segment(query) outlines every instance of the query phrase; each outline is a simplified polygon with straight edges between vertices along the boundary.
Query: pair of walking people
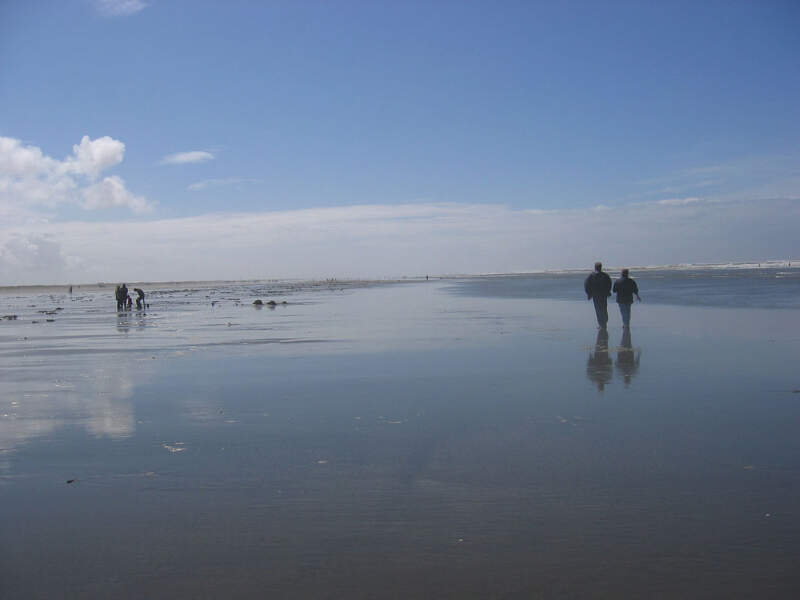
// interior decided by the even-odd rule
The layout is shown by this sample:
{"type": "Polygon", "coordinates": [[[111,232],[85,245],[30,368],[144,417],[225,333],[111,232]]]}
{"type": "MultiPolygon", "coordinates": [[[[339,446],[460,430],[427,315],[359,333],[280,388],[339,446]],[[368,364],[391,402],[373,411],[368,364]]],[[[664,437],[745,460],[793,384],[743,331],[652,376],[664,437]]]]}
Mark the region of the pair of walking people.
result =
{"type": "Polygon", "coordinates": [[[641,302],[636,281],[629,277],[629,269],[623,269],[620,278],[615,281],[612,286],[611,278],[603,271],[601,262],[596,262],[594,266],[595,271],[586,278],[584,288],[588,298],[593,301],[598,324],[601,328],[605,329],[608,321],[607,300],[611,295],[612,291],[617,294],[617,301],[625,328],[630,326],[631,308],[634,296],[641,302]]]}

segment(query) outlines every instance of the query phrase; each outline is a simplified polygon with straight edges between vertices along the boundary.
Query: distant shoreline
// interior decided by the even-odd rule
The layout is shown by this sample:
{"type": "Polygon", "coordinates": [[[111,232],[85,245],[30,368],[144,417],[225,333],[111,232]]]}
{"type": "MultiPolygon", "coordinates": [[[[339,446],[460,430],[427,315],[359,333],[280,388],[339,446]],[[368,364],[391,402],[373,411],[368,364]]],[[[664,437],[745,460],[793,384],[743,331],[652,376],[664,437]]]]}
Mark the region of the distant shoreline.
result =
{"type": "MultiPolygon", "coordinates": [[[[126,282],[129,288],[135,287],[194,286],[210,287],[226,284],[248,284],[295,283],[299,285],[327,285],[348,287],[370,285],[417,282],[426,280],[426,275],[415,275],[385,278],[308,279],[298,278],[278,278],[231,280],[181,280],[126,282]]],[[[794,260],[747,261],[719,263],[686,263],[663,265],[625,265],[633,271],[683,271],[724,269],[735,270],[788,268],[789,269],[800,269],[800,259],[794,260]]],[[[565,275],[589,272],[589,266],[580,268],[546,269],[520,271],[473,273],[455,273],[428,275],[431,280],[446,280],[466,278],[538,275],[565,275]]],[[[45,291],[49,289],[61,291],[72,286],[74,290],[93,291],[109,288],[113,290],[121,282],[114,282],[29,284],[9,285],[0,286],[0,293],[27,291],[45,291]]],[[[610,265],[604,268],[610,272],[619,271],[623,266],[610,265]]]]}
{"type": "MultiPolygon", "coordinates": [[[[632,271],[640,272],[657,271],[688,271],[711,270],[761,270],[782,268],[791,269],[800,269],[800,258],[796,261],[792,260],[752,262],[704,263],[693,263],[662,265],[604,265],[603,270],[611,273],[617,272],[624,268],[628,268],[632,271]]],[[[548,269],[529,271],[507,272],[472,274],[448,275],[436,276],[442,279],[486,277],[522,276],[529,275],[565,275],[587,273],[591,271],[590,267],[582,268],[548,269]]]]}
{"type": "MultiPolygon", "coordinates": [[[[413,278],[381,279],[272,279],[181,281],[165,281],[143,282],[129,281],[125,282],[129,290],[140,287],[148,291],[155,291],[165,288],[185,287],[190,288],[213,288],[225,285],[252,285],[287,284],[305,288],[321,287],[340,288],[351,288],[390,284],[425,281],[425,276],[413,278]]],[[[106,291],[113,292],[119,283],[96,282],[79,284],[40,284],[0,286],[0,294],[34,292],[42,293],[49,291],[60,293],[67,293],[69,288],[73,287],[73,292],[89,292],[106,291]]]]}

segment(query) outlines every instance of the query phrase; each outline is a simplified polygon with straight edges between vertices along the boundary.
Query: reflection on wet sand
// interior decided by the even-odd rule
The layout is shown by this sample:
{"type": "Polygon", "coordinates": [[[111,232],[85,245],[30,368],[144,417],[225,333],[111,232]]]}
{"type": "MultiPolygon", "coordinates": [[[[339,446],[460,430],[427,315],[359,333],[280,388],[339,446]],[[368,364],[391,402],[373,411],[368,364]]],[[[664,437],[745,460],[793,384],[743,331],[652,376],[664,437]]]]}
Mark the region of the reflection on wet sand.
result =
{"type": "Polygon", "coordinates": [[[601,329],[598,332],[594,349],[591,351],[587,363],[587,377],[597,385],[598,391],[604,391],[605,385],[611,381],[613,368],[612,367],[612,360],[609,355],[608,342],[609,337],[607,329],[601,329]]]}
{"type": "Polygon", "coordinates": [[[18,381],[6,386],[6,393],[0,401],[0,470],[7,470],[8,464],[1,459],[36,438],[45,437],[61,427],[78,424],[93,436],[117,439],[128,437],[135,432],[135,414],[130,400],[136,384],[150,379],[150,372],[147,363],[132,364],[118,361],[111,357],[99,359],[89,354],[83,364],[72,363],[70,372],[56,370],[57,375],[52,375],[53,369],[42,369],[29,380],[18,381]]]}
{"type": "Polygon", "coordinates": [[[140,330],[144,329],[147,325],[146,312],[139,310],[134,311],[119,311],[117,314],[117,322],[116,329],[121,333],[126,333],[134,326],[140,330]]]}
{"type": "Polygon", "coordinates": [[[624,328],[619,348],[616,348],[617,356],[615,364],[609,354],[609,336],[606,329],[599,329],[597,336],[596,343],[589,355],[587,363],[587,378],[597,385],[598,391],[603,392],[607,384],[611,382],[614,366],[617,373],[623,380],[626,388],[639,370],[641,350],[633,348],[630,328],[624,328]]]}
{"type": "Polygon", "coordinates": [[[640,354],[639,350],[634,351],[632,344],[631,331],[629,327],[623,329],[623,333],[619,348],[617,350],[616,369],[623,379],[626,387],[629,385],[639,368],[640,354]]]}

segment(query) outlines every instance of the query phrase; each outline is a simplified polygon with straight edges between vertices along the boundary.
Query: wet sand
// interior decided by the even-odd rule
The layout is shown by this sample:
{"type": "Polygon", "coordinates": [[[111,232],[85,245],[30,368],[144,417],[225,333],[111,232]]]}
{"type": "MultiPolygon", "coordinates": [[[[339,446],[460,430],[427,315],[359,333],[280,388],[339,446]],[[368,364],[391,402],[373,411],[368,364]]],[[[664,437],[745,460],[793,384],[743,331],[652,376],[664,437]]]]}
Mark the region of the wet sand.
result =
{"type": "Polygon", "coordinates": [[[798,311],[635,305],[630,336],[625,337],[613,305],[608,339],[596,332],[591,305],[579,301],[478,297],[451,292],[452,281],[361,288],[273,289],[241,284],[150,293],[148,311],[113,312],[113,288],[68,295],[31,293],[4,296],[0,313],[20,316],[0,323],[0,595],[5,598],[342,598],[450,598],[791,597],[800,584],[796,570],[800,524],[800,400],[798,311]],[[273,309],[252,307],[253,298],[288,302],[273,309]]]}

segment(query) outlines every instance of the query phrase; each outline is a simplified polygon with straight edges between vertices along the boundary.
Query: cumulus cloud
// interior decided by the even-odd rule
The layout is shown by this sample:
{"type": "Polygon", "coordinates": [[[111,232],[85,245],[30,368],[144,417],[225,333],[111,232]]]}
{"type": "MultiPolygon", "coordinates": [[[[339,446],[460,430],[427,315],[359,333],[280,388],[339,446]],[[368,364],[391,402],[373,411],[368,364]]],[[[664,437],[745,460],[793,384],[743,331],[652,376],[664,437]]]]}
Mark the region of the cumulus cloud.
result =
{"type": "Polygon", "coordinates": [[[6,223],[26,222],[47,216],[40,212],[44,209],[53,209],[62,204],[77,205],[89,210],[111,207],[124,207],[136,212],[144,212],[152,208],[152,204],[129,191],[120,177],[114,176],[98,181],[104,171],[121,163],[124,159],[125,145],[121,141],[105,136],[93,140],[84,135],[79,144],[74,145],[72,154],[61,160],[45,155],[39,147],[25,144],[16,138],[0,137],[0,215],[5,217],[6,223]]]}
{"type": "MultiPolygon", "coordinates": [[[[18,281],[0,260],[0,278],[17,283],[122,280],[248,279],[278,277],[376,277],[423,274],[506,272],[590,266],[598,259],[609,265],[643,265],[779,258],[798,254],[796,230],[800,229],[800,199],[761,199],[749,201],[703,201],[675,204],[643,203],[614,206],[600,211],[589,209],[523,211],[501,205],[451,204],[370,205],[253,213],[219,214],[142,222],[38,224],[24,230],[58,244],[65,265],[18,281]]],[[[0,226],[0,249],[5,244],[0,226]]]]}
{"type": "Polygon", "coordinates": [[[261,183],[261,180],[248,178],[222,178],[218,179],[209,179],[193,183],[186,188],[191,191],[200,191],[215,187],[227,186],[231,185],[250,184],[261,183]]]}
{"type": "Polygon", "coordinates": [[[187,152],[183,152],[171,154],[166,156],[161,160],[161,164],[168,165],[181,164],[200,163],[209,161],[215,158],[212,153],[205,151],[189,151],[187,152]]]}
{"type": "Polygon", "coordinates": [[[80,144],[73,146],[73,157],[68,158],[65,163],[70,170],[76,173],[86,175],[93,179],[97,178],[103,170],[121,163],[124,157],[125,145],[121,142],[106,136],[93,140],[84,135],[80,144]]]}
{"type": "Polygon", "coordinates": [[[82,191],[83,199],[82,206],[89,210],[113,207],[126,207],[137,213],[149,212],[152,207],[143,197],[134,195],[126,188],[122,179],[116,176],[105,177],[102,181],[90,185],[82,191]]]}
{"type": "Polygon", "coordinates": [[[148,3],[141,0],[92,0],[92,4],[101,15],[110,17],[123,16],[129,16],[139,12],[148,6],[148,3]]]}
{"type": "MultiPolygon", "coordinates": [[[[54,169],[56,161],[43,155],[42,151],[36,146],[23,146],[20,140],[6,137],[0,137],[0,172],[7,177],[19,177],[34,176],[54,169]]],[[[0,180],[1,186],[3,180],[0,180]]]]}

